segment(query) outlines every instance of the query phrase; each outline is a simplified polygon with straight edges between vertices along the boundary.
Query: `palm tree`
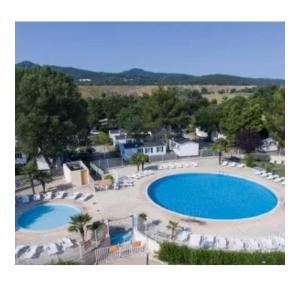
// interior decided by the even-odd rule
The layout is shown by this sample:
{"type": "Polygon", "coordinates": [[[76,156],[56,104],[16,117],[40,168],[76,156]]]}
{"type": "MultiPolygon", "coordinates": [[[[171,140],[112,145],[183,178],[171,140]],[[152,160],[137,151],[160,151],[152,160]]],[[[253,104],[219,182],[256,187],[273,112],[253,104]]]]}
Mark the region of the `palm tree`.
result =
{"type": "Polygon", "coordinates": [[[25,166],[22,171],[21,173],[25,175],[29,179],[31,186],[33,194],[35,194],[34,180],[36,176],[36,175],[39,171],[37,167],[36,161],[34,160],[30,160],[25,166]]]}
{"type": "Polygon", "coordinates": [[[140,166],[142,166],[142,170],[144,170],[144,164],[148,162],[149,162],[149,156],[144,154],[140,152],[135,154],[131,157],[130,162],[137,165],[137,171],[139,171],[140,166]]]}
{"type": "Polygon", "coordinates": [[[171,238],[173,241],[175,230],[179,227],[179,223],[177,222],[175,222],[170,220],[168,225],[166,226],[170,231],[171,229],[171,238]]]}
{"type": "Polygon", "coordinates": [[[79,214],[75,215],[70,218],[71,220],[69,223],[70,225],[68,229],[68,231],[73,232],[79,232],[81,236],[83,243],[85,242],[86,225],[92,218],[89,214],[85,213],[87,214],[79,214]]]}
{"type": "Polygon", "coordinates": [[[138,229],[143,230],[147,229],[146,228],[146,225],[145,224],[147,220],[147,215],[144,213],[140,213],[138,216],[138,229]]]}
{"type": "Polygon", "coordinates": [[[53,181],[53,178],[49,172],[45,171],[41,171],[39,170],[35,175],[35,179],[39,181],[41,183],[43,190],[44,194],[46,191],[46,183],[51,183],[49,182],[53,181]]]}
{"type": "Polygon", "coordinates": [[[103,221],[97,221],[93,222],[93,223],[86,226],[88,230],[92,231],[93,235],[93,237],[97,242],[97,231],[101,226],[103,223],[103,221]]]}
{"type": "Polygon", "coordinates": [[[221,164],[222,160],[222,156],[223,152],[229,152],[231,148],[231,144],[230,143],[227,139],[221,138],[217,140],[211,145],[211,149],[214,151],[218,152],[219,160],[219,165],[221,164]]]}

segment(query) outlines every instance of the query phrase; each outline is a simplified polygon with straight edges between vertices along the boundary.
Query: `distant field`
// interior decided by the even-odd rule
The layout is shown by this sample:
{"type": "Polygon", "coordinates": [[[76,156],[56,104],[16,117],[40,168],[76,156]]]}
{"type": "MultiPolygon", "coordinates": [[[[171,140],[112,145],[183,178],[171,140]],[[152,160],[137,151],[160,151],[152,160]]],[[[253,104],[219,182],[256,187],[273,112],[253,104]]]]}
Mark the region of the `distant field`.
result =
{"type": "MultiPolygon", "coordinates": [[[[115,93],[127,95],[131,95],[135,94],[140,96],[144,94],[150,94],[159,87],[158,86],[152,85],[130,85],[126,86],[118,85],[110,86],[112,85],[102,86],[94,86],[80,85],[79,88],[83,98],[91,98],[100,97],[103,93],[108,94],[115,93]]],[[[175,87],[182,89],[193,89],[201,91],[202,88],[206,88],[210,94],[203,95],[210,100],[216,99],[218,102],[223,100],[224,97],[231,97],[239,95],[245,96],[249,96],[251,93],[238,92],[245,88],[250,88],[254,86],[237,86],[205,85],[178,85],[175,87]],[[233,93],[229,92],[233,89],[237,91],[233,93]],[[221,90],[223,93],[219,93],[221,90]]]]}

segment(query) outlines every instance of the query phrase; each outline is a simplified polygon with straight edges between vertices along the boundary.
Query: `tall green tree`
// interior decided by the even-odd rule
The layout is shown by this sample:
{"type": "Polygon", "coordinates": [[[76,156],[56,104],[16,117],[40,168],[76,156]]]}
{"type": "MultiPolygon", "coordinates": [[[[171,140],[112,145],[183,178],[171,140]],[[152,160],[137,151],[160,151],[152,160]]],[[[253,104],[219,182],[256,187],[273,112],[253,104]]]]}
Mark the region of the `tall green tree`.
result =
{"type": "Polygon", "coordinates": [[[222,160],[223,152],[228,153],[230,150],[232,146],[230,142],[227,139],[221,138],[217,140],[211,145],[211,149],[216,152],[218,152],[219,161],[219,165],[221,164],[222,160]]]}
{"type": "Polygon", "coordinates": [[[81,98],[76,86],[72,79],[61,73],[53,71],[47,67],[35,67],[31,69],[16,69],[16,83],[15,87],[16,97],[16,102],[15,106],[16,110],[16,119],[15,123],[16,129],[16,135],[23,151],[28,154],[35,156],[42,154],[47,162],[52,167],[55,163],[55,159],[69,147],[78,144],[78,135],[82,129],[86,127],[86,104],[81,98]]]}

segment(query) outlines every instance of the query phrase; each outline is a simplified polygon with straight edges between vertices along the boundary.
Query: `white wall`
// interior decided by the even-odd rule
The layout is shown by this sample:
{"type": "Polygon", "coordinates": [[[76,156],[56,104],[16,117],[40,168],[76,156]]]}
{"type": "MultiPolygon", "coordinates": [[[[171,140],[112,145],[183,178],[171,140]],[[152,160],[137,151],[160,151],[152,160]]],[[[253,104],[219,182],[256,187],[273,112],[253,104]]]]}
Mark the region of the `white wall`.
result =
{"type": "Polygon", "coordinates": [[[198,156],[199,154],[199,144],[197,143],[189,142],[191,143],[178,144],[177,143],[173,150],[176,154],[176,155],[181,156],[198,156]]]}
{"type": "Polygon", "coordinates": [[[166,154],[166,149],[167,149],[166,145],[162,146],[158,146],[147,147],[143,147],[143,153],[149,156],[164,155],[166,154]],[[157,148],[158,147],[160,148],[163,147],[163,151],[159,151],[158,153],[157,148]],[[149,149],[152,148],[152,153],[151,151],[147,152],[146,153],[146,149],[149,149]]]}

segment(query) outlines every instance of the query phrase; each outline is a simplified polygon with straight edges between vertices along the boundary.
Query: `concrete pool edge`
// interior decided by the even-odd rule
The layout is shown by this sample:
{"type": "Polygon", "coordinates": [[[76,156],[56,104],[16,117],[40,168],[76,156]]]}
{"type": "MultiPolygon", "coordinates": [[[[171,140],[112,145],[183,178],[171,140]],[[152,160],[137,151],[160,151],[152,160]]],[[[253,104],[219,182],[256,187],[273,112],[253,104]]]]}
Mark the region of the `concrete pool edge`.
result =
{"type": "Polygon", "coordinates": [[[40,203],[35,203],[35,204],[18,213],[15,214],[15,232],[19,232],[33,234],[50,233],[66,229],[69,226],[67,222],[66,225],[44,230],[33,230],[27,229],[20,225],[18,221],[21,216],[27,212],[39,206],[44,205],[66,206],[74,208],[78,210],[78,214],[84,213],[85,209],[81,207],[74,204],[50,202],[38,202],[40,203]],[[19,226],[19,228],[16,227],[19,226]]]}
{"type": "Polygon", "coordinates": [[[246,221],[257,220],[265,217],[275,212],[280,206],[282,202],[280,198],[273,188],[268,187],[263,184],[256,181],[252,179],[246,178],[238,175],[234,175],[222,172],[202,172],[196,171],[194,172],[181,172],[165,175],[151,180],[146,186],[144,193],[146,199],[156,207],[166,212],[174,215],[181,218],[187,218],[193,220],[205,222],[228,222],[241,222],[246,221]],[[148,192],[149,187],[155,182],[163,178],[170,177],[178,175],[183,175],[185,174],[206,174],[221,175],[226,176],[233,177],[254,183],[266,189],[273,194],[276,199],[276,205],[270,210],[265,213],[252,217],[243,218],[235,219],[218,219],[198,217],[193,216],[179,213],[168,209],[160,205],[153,200],[150,196],[148,192]]]}

